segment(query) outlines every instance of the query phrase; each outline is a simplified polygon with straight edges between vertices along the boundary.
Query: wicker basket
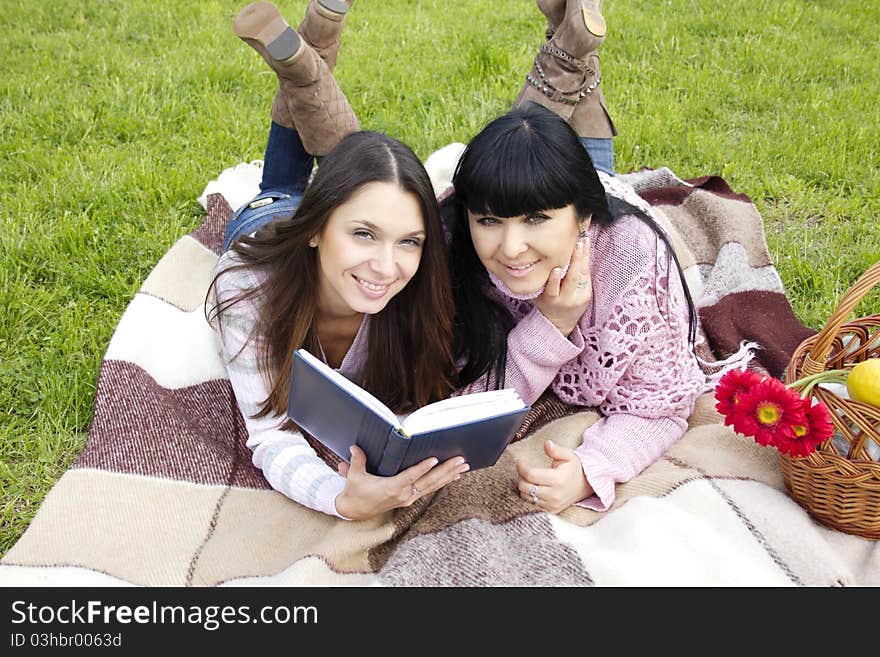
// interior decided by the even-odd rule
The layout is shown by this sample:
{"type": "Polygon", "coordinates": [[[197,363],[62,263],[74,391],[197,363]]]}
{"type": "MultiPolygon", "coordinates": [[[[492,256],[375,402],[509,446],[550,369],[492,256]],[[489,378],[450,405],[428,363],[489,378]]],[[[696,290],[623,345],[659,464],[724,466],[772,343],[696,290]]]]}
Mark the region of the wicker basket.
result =
{"type": "MultiPolygon", "coordinates": [[[[880,539],[880,464],[874,460],[866,449],[869,440],[880,446],[880,408],[843,398],[817,385],[809,395],[825,402],[836,429],[849,443],[849,453],[842,457],[829,439],[808,457],[780,456],[784,480],[791,496],[821,523],[841,531],[872,539],[880,539]]],[[[855,364],[869,358],[880,357],[880,314],[845,321],[864,296],[880,281],[880,262],[876,262],[844,295],[836,310],[820,332],[801,343],[794,353],[785,373],[785,382],[789,383],[808,375],[831,369],[851,369],[855,364]]]]}

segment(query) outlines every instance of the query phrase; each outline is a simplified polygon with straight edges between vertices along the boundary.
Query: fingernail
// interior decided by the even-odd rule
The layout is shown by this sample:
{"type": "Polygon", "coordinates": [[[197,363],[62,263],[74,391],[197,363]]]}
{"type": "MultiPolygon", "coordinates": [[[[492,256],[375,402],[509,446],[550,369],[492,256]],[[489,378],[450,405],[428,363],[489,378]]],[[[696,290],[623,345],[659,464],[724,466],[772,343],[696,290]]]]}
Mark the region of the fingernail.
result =
{"type": "Polygon", "coordinates": [[[463,464],[465,465],[459,467],[458,469],[460,473],[462,473],[467,472],[470,468],[469,464],[463,464]]]}
{"type": "Polygon", "coordinates": [[[454,481],[457,481],[461,479],[461,475],[460,474],[455,477],[454,481]]]}
{"type": "Polygon", "coordinates": [[[464,463],[465,461],[466,460],[462,457],[456,457],[454,460],[454,465],[460,465],[464,463]]]}
{"type": "Polygon", "coordinates": [[[437,465],[439,461],[438,460],[437,458],[431,458],[430,461],[431,467],[433,467],[437,465]]]}

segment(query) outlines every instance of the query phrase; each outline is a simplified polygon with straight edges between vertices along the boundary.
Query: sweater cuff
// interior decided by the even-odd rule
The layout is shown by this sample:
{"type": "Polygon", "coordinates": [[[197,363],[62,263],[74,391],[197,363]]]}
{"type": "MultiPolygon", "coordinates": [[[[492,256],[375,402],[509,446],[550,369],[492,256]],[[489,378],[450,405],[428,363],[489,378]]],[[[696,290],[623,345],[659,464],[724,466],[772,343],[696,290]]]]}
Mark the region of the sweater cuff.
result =
{"type": "Polygon", "coordinates": [[[330,503],[329,507],[326,511],[328,514],[333,515],[343,520],[351,521],[351,519],[339,513],[336,507],[336,500],[343,490],[346,482],[345,478],[340,475],[327,485],[330,503]]]}
{"type": "Polygon", "coordinates": [[[529,360],[538,364],[558,367],[577,357],[583,351],[584,345],[583,338],[578,327],[571,333],[572,341],[565,337],[535,305],[516,325],[510,332],[508,338],[509,344],[516,347],[515,352],[529,354],[529,360]]]}
{"type": "Polygon", "coordinates": [[[577,324],[568,337],[568,341],[575,346],[578,350],[578,355],[582,352],[585,346],[586,342],[583,333],[581,329],[580,324],[577,324]]]}
{"type": "Polygon", "coordinates": [[[577,506],[601,512],[607,511],[614,502],[616,495],[616,476],[618,472],[617,468],[598,451],[590,448],[586,445],[582,445],[574,451],[581,462],[587,481],[594,490],[594,494],[576,503],[577,506]]]}

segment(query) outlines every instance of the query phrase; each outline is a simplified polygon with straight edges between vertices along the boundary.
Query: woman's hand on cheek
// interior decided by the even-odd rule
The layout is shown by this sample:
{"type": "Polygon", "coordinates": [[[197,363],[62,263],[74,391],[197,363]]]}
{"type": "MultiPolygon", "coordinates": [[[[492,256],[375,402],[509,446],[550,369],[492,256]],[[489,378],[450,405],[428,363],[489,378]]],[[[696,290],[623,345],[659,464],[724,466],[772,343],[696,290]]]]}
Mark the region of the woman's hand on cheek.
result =
{"type": "Polygon", "coordinates": [[[420,497],[433,492],[458,478],[470,468],[461,457],[455,457],[439,464],[436,458],[429,458],[391,477],[374,476],[366,472],[366,455],[358,446],[351,446],[351,464],[341,462],[338,467],[339,473],[347,479],[344,489],[337,497],[335,503],[337,512],[347,518],[354,520],[366,519],[392,509],[410,506],[420,497]]]}
{"type": "Polygon", "coordinates": [[[517,461],[518,481],[518,492],[523,499],[551,513],[557,514],[595,493],[585,477],[581,461],[573,450],[559,446],[549,440],[544,443],[545,454],[551,459],[551,466],[547,468],[532,467],[517,461]]]}
{"type": "Polygon", "coordinates": [[[543,293],[535,299],[535,304],[541,312],[564,336],[568,336],[575,328],[588,307],[592,297],[592,287],[589,268],[589,258],[590,248],[588,239],[584,238],[577,241],[570,263],[567,274],[563,276],[562,269],[557,267],[552,270],[543,293]]]}

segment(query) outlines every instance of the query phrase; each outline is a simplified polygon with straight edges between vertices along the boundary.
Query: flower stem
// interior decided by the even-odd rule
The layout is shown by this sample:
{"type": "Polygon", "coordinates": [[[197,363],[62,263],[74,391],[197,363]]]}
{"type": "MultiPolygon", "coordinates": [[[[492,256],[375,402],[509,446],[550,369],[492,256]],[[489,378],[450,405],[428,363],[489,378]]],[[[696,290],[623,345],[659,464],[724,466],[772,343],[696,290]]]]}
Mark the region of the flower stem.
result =
{"type": "Polygon", "coordinates": [[[809,396],[815,386],[824,383],[845,383],[849,371],[845,369],[838,369],[834,370],[827,370],[801,378],[785,386],[797,390],[801,393],[802,398],[809,396]]]}

